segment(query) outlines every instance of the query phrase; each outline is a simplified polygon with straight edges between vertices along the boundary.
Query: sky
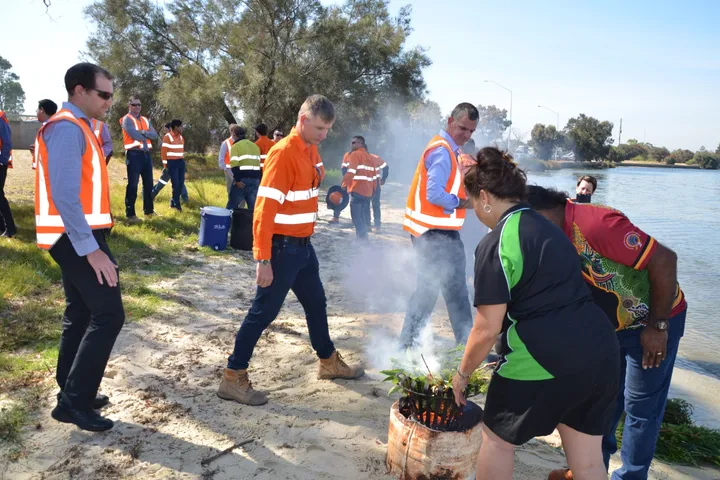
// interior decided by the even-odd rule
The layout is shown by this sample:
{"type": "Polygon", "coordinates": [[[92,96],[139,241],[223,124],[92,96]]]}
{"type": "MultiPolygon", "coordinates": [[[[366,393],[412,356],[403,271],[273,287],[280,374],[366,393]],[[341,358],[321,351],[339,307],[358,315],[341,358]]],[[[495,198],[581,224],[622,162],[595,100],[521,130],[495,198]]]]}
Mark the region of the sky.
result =
{"type": "MultiPolygon", "coordinates": [[[[622,141],[633,138],[659,146],[697,150],[703,145],[714,151],[720,142],[720,28],[720,1],[610,0],[587,2],[556,0],[541,2],[530,0],[474,0],[418,1],[389,0],[389,10],[395,15],[404,4],[411,3],[413,32],[408,40],[408,47],[423,46],[434,64],[424,71],[430,97],[447,113],[460,101],[510,109],[510,92],[486,80],[497,82],[512,91],[512,119],[517,133],[528,135],[535,123],[556,124],[556,114],[537,105],[543,105],[559,113],[560,128],[580,112],[613,123],[616,144],[619,120],[623,120],[622,141]]],[[[6,0],[2,8],[4,41],[0,45],[0,54],[11,62],[26,93],[25,113],[33,113],[41,98],[64,101],[63,75],[68,67],[80,60],[92,27],[81,14],[87,0],[54,0],[48,15],[41,0],[6,0]]]]}

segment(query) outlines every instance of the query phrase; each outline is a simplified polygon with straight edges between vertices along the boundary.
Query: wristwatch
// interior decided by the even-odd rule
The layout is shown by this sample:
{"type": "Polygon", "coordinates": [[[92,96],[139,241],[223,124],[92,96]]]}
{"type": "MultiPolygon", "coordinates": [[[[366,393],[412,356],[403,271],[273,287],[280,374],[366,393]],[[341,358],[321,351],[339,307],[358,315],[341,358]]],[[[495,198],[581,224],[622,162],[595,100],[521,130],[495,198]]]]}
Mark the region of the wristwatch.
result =
{"type": "Polygon", "coordinates": [[[270,264],[270,260],[257,260],[257,263],[263,265],[268,265],[270,264]]]}
{"type": "Polygon", "coordinates": [[[667,331],[669,325],[667,320],[662,319],[658,319],[653,321],[648,322],[648,325],[662,332],[667,331]]]}

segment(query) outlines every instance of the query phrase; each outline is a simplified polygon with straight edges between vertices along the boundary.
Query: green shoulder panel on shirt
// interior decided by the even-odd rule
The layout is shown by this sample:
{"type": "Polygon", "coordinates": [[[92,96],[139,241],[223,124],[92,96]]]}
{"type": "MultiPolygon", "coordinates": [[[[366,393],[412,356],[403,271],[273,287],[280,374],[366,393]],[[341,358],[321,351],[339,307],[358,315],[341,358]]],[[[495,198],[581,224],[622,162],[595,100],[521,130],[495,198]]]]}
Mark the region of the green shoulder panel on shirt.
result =
{"type": "MultiPolygon", "coordinates": [[[[517,332],[517,321],[507,314],[512,323],[507,332],[506,338],[510,353],[505,355],[505,361],[497,371],[499,375],[509,379],[525,381],[538,380],[545,380],[554,378],[545,368],[541,366],[528,350],[525,344],[517,332]]],[[[516,211],[509,216],[503,225],[499,247],[499,255],[510,292],[519,282],[523,273],[523,257],[520,239],[520,223],[523,211],[516,211]]],[[[512,291],[510,297],[512,302],[512,291]]]]}
{"type": "Polygon", "coordinates": [[[510,214],[503,224],[499,246],[499,255],[508,285],[509,290],[515,287],[521,279],[523,271],[523,257],[521,249],[519,228],[522,211],[517,211],[510,214]]]}
{"type": "Polygon", "coordinates": [[[252,142],[246,139],[244,139],[234,143],[230,150],[230,163],[232,167],[246,167],[246,169],[253,169],[260,170],[260,150],[258,146],[252,142]]]}

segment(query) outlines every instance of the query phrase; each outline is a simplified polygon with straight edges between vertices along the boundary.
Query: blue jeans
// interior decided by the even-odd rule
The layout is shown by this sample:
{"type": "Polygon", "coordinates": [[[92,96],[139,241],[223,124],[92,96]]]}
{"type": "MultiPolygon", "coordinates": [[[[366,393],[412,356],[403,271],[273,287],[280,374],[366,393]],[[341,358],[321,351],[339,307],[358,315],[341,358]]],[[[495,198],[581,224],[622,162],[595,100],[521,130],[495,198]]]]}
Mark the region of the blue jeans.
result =
{"type": "Polygon", "coordinates": [[[686,313],[685,311],[669,319],[669,325],[666,358],[659,368],[642,370],[642,357],[643,349],[640,343],[641,329],[620,331],[617,334],[621,349],[621,381],[617,401],[616,410],[607,434],[603,438],[603,454],[606,468],[609,464],[609,457],[617,451],[615,432],[622,413],[626,413],[621,452],[623,466],[612,474],[612,480],[625,480],[646,479],[654,453],[664,413],[674,365],[680,340],[684,333],[686,313]]]}
{"type": "Polygon", "coordinates": [[[153,184],[153,178],[152,161],[149,153],[136,149],[126,151],[127,184],[125,197],[126,215],[128,217],[136,216],[135,209],[135,203],[137,199],[137,193],[140,176],[142,178],[143,188],[143,210],[146,215],[154,213],[154,203],[152,194],[153,184]]]}
{"type": "MultiPolygon", "coordinates": [[[[373,195],[372,199],[372,210],[375,226],[378,230],[381,226],[381,209],[380,205],[381,195],[381,188],[378,182],[374,195],[373,195]]],[[[368,216],[368,222],[370,219],[368,216]]]]}
{"type": "Polygon", "coordinates": [[[169,172],[172,184],[172,197],[169,205],[174,208],[181,209],[180,197],[185,187],[185,178],[186,164],[184,159],[172,160],[168,161],[168,172],[169,172]]]}
{"type": "Polygon", "coordinates": [[[249,210],[254,210],[255,205],[260,182],[260,178],[244,178],[240,180],[246,185],[240,189],[234,182],[232,185],[229,195],[228,202],[226,208],[231,210],[238,207],[244,199],[246,201],[249,210]]]}
{"type": "Polygon", "coordinates": [[[351,198],[350,207],[351,217],[356,230],[356,237],[359,239],[367,239],[370,225],[370,209],[371,197],[366,197],[353,192],[349,193],[351,198]]]}
{"type": "MultiPolygon", "coordinates": [[[[166,166],[162,171],[161,175],[157,183],[153,187],[152,192],[152,196],[154,200],[160,192],[170,180],[171,178],[169,171],[166,166]]],[[[186,185],[184,183],[182,192],[181,197],[184,203],[188,203],[189,198],[186,185]]]]}
{"type": "Polygon", "coordinates": [[[318,357],[325,359],[331,356],[335,348],[330,338],[327,317],[327,302],[323,286],[319,274],[319,263],[314,249],[311,244],[303,246],[273,240],[271,263],[273,274],[273,281],[269,287],[257,287],[253,303],[236,336],[234,350],[228,360],[228,369],[247,369],[255,346],[263,332],[277,316],[289,291],[293,291],[304,310],[311,344],[318,357]]]}
{"type": "Polygon", "coordinates": [[[471,309],[465,277],[465,257],[464,246],[458,231],[430,230],[419,237],[412,238],[417,257],[417,282],[416,289],[411,298],[402,329],[400,339],[406,347],[412,346],[422,330],[426,327],[436,303],[439,291],[441,291],[446,304],[455,339],[458,344],[465,344],[473,323],[471,309]]]}

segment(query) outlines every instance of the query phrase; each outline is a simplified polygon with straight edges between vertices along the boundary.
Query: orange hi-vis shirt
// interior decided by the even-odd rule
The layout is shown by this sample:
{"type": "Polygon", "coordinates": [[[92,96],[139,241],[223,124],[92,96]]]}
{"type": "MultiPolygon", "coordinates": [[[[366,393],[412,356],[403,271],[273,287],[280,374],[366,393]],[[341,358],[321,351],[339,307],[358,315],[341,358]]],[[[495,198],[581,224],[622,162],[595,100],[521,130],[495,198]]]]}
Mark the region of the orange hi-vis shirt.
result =
{"type": "MultiPolygon", "coordinates": [[[[0,110],[0,121],[4,121],[5,123],[9,125],[9,122],[4,111],[0,110]]],[[[13,168],[13,164],[12,151],[10,151],[9,157],[8,168],[13,168]]],[[[0,149],[2,146],[2,141],[0,138],[0,149]]]]}
{"type": "Polygon", "coordinates": [[[341,168],[347,168],[349,165],[349,161],[348,159],[351,152],[346,152],[343,157],[342,163],[341,164],[341,168]]]}
{"type": "Polygon", "coordinates": [[[376,163],[372,156],[364,149],[359,149],[350,153],[348,157],[348,164],[347,171],[342,182],[342,186],[347,188],[348,192],[353,193],[367,197],[372,197],[375,191],[377,184],[377,172],[376,163]]]}
{"type": "Polygon", "coordinates": [[[283,235],[302,238],[312,236],[318,213],[318,201],[319,187],[325,173],[323,164],[316,145],[307,145],[297,131],[293,128],[289,135],[280,140],[270,151],[266,159],[264,171],[258,191],[253,223],[253,255],[256,260],[269,260],[271,256],[273,235],[283,235]]]}
{"type": "Polygon", "coordinates": [[[260,149],[261,153],[260,158],[260,166],[263,170],[264,165],[267,155],[270,150],[276,143],[267,136],[260,136],[255,143],[260,149]]]}
{"type": "Polygon", "coordinates": [[[425,160],[429,152],[439,147],[444,148],[448,151],[451,164],[451,170],[445,187],[445,191],[458,197],[461,201],[467,198],[463,183],[463,177],[458,160],[450,145],[442,136],[436,135],[428,144],[422,154],[411,185],[407,201],[403,229],[416,237],[421,235],[431,229],[450,230],[460,230],[464,222],[466,210],[459,208],[454,209],[452,213],[446,214],[443,208],[430,202],[427,198],[427,186],[428,172],[425,166],[425,160]]]}
{"type": "MultiPolygon", "coordinates": [[[[119,122],[122,127],[125,117],[129,117],[138,131],[143,130],[149,130],[149,122],[147,118],[143,116],[136,118],[129,113],[122,117],[121,117],[119,122]]],[[[123,128],[123,139],[124,149],[127,151],[133,149],[142,150],[142,143],[133,139],[123,128]]],[[[152,150],[152,143],[150,139],[146,139],[147,148],[152,150]]]]}
{"type": "Polygon", "coordinates": [[[111,214],[108,175],[103,153],[100,145],[89,126],[83,121],[78,119],[68,109],[61,109],[41,128],[36,140],[37,163],[35,189],[35,207],[37,244],[42,249],[49,250],[65,232],[63,221],[53,201],[50,186],[48,164],[54,160],[49,157],[47,147],[42,134],[49,124],[59,121],[69,121],[80,127],[85,136],[86,144],[81,160],[82,165],[79,197],[85,219],[92,230],[113,227],[113,220],[111,214]]]}
{"type": "Polygon", "coordinates": [[[379,184],[382,179],[383,175],[383,169],[387,168],[387,164],[382,158],[375,154],[369,154],[373,159],[375,163],[376,169],[376,178],[379,184]]]}
{"type": "Polygon", "coordinates": [[[171,132],[168,132],[163,138],[161,149],[161,157],[163,165],[166,166],[169,161],[178,160],[182,160],[184,156],[184,137],[180,134],[175,135],[171,132]]]}

